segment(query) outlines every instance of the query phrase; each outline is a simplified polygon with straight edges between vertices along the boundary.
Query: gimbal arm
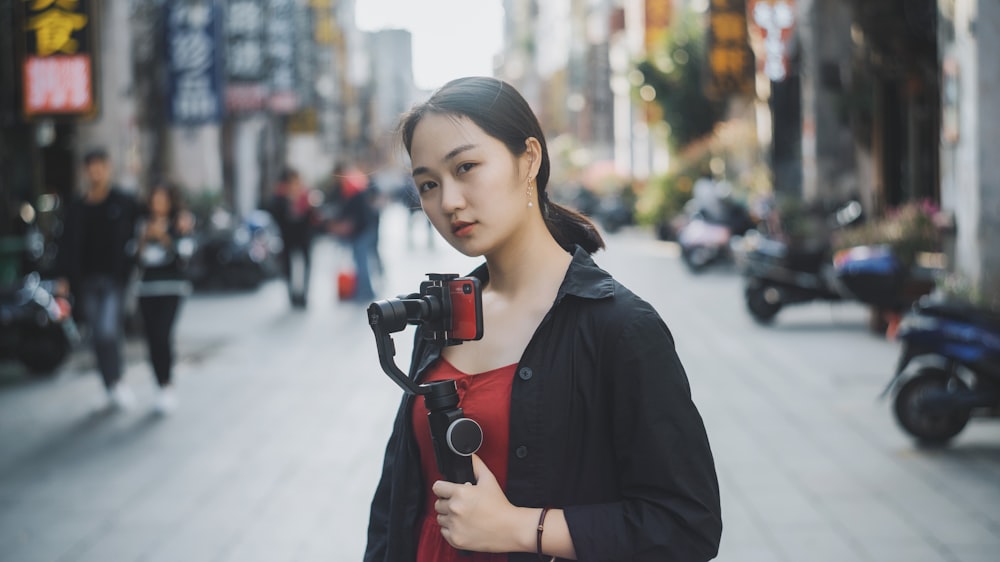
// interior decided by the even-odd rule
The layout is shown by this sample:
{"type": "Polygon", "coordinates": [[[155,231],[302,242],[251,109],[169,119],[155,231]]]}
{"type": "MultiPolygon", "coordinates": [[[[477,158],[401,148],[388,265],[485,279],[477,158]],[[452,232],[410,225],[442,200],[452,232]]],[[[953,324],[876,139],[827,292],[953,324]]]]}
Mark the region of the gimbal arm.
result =
{"type": "Polygon", "coordinates": [[[426,389],[420,387],[404,373],[395,363],[393,359],[396,351],[390,334],[405,329],[411,318],[420,318],[421,310],[428,305],[423,299],[417,298],[379,300],[371,304],[368,309],[369,323],[375,336],[380,364],[384,372],[406,392],[412,395],[426,394],[426,389]]]}

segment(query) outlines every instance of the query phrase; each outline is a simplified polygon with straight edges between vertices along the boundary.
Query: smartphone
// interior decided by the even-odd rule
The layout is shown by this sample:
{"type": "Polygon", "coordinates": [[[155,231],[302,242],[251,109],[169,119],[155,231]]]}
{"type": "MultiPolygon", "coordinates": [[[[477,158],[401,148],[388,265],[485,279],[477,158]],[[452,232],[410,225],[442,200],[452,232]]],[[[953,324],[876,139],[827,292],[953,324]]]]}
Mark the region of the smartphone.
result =
{"type": "Polygon", "coordinates": [[[482,296],[479,278],[473,277],[458,277],[447,281],[451,310],[451,328],[449,332],[449,339],[462,341],[477,340],[481,339],[483,334],[482,296]]]}

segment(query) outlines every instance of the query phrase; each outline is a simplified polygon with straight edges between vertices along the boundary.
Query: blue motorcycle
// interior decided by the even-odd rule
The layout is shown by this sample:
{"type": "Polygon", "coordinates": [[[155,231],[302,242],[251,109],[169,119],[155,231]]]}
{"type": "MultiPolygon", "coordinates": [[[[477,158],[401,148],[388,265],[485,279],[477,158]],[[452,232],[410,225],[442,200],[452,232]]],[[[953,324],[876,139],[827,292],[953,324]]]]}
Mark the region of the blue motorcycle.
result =
{"type": "Polygon", "coordinates": [[[1000,314],[966,305],[941,302],[924,297],[904,316],[897,335],[903,346],[894,377],[883,393],[883,397],[894,393],[894,414],[901,428],[924,445],[942,446],[961,432],[973,416],[1000,417],[1000,314]]]}

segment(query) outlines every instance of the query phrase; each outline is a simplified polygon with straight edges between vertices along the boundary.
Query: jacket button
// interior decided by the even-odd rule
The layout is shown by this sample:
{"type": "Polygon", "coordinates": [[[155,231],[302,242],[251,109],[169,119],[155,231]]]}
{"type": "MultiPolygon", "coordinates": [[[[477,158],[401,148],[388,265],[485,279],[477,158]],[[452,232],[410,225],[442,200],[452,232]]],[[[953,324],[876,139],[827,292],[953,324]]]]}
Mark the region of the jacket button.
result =
{"type": "Polygon", "coordinates": [[[526,458],[528,454],[528,451],[527,447],[522,445],[515,450],[515,454],[517,458],[522,459],[526,458]]]}
{"type": "Polygon", "coordinates": [[[524,367],[519,370],[519,376],[522,380],[526,381],[531,379],[533,375],[532,368],[524,367]]]}

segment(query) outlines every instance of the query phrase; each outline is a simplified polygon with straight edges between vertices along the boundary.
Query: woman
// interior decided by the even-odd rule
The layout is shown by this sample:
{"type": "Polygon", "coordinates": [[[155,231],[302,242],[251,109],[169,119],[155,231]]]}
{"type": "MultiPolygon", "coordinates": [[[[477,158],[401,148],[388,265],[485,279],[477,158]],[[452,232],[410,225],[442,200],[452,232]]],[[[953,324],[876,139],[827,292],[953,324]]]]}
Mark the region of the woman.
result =
{"type": "Polygon", "coordinates": [[[484,338],[448,348],[419,338],[413,358],[419,383],[445,378],[456,379],[464,413],[484,427],[484,444],[473,460],[477,484],[459,485],[442,481],[434,463],[423,401],[404,398],[387,448],[382,477],[372,502],[366,560],[531,560],[552,558],[590,560],[708,560],[716,556],[721,532],[718,486],[709,444],[669,331],[655,311],[594,264],[589,254],[603,247],[603,241],[589,220],[549,201],[546,192],[550,164],[541,127],[524,99],[509,85],[491,78],[464,78],[450,82],[403,118],[402,134],[423,209],[441,235],[464,255],[485,257],[485,264],[473,272],[483,283],[484,338]],[[457,549],[475,553],[461,558],[457,549]]]}
{"type": "Polygon", "coordinates": [[[192,250],[191,241],[186,239],[193,225],[191,215],[182,209],[180,193],[176,186],[162,183],[154,186],[149,192],[146,203],[147,215],[139,225],[138,250],[140,269],[140,281],[138,286],[139,304],[149,355],[158,386],[155,409],[163,414],[169,414],[176,406],[176,397],[173,389],[172,370],[174,359],[173,332],[182,298],[191,293],[191,286],[184,274],[184,268],[192,250]]]}
{"type": "Polygon", "coordinates": [[[279,174],[279,181],[271,202],[270,211],[280,230],[283,244],[281,253],[282,271],[285,276],[290,305],[295,308],[306,308],[311,270],[311,259],[313,232],[315,225],[315,213],[310,200],[310,193],[297,170],[287,167],[279,174]],[[292,265],[296,263],[301,264],[298,275],[294,274],[296,270],[292,265]]]}

